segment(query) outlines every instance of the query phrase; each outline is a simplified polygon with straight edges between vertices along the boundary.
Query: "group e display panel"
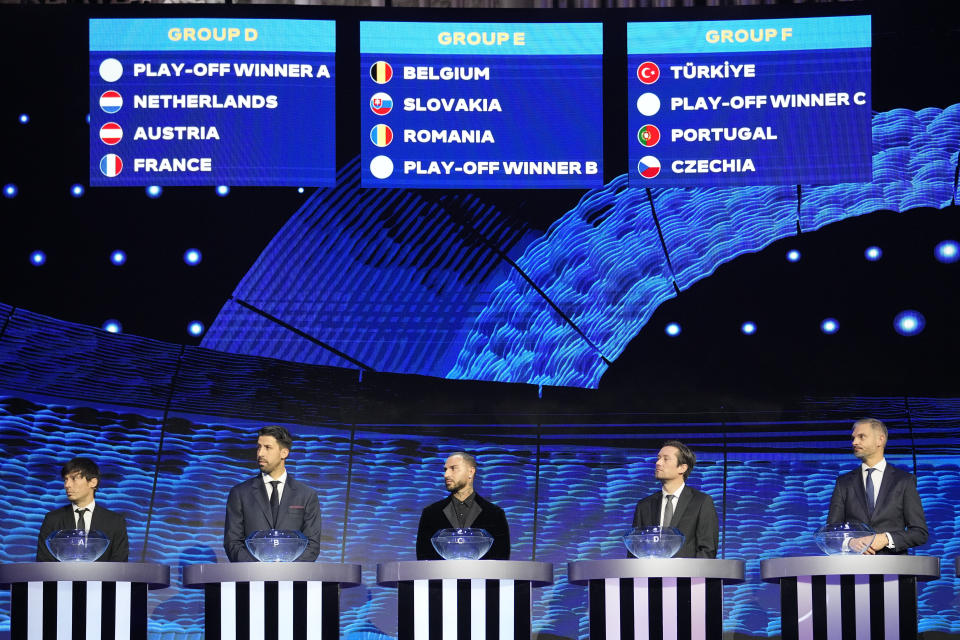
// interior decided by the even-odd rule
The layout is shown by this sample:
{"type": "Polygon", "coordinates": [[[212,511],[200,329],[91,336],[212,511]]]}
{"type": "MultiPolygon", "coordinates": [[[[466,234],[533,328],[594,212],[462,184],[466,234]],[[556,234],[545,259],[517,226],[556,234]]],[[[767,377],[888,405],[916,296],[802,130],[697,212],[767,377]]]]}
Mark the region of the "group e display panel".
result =
{"type": "Polygon", "coordinates": [[[360,102],[362,185],[368,187],[474,188],[589,188],[603,185],[602,23],[521,23],[360,22],[361,95],[360,102]]]}
{"type": "Polygon", "coordinates": [[[90,127],[90,186],[203,185],[270,186],[329,186],[335,183],[335,21],[324,20],[246,19],[93,19],[89,20],[90,127]]]}
{"type": "Polygon", "coordinates": [[[871,21],[869,15],[793,19],[627,23],[629,185],[637,187],[695,187],[864,182],[871,180],[871,21]]]}

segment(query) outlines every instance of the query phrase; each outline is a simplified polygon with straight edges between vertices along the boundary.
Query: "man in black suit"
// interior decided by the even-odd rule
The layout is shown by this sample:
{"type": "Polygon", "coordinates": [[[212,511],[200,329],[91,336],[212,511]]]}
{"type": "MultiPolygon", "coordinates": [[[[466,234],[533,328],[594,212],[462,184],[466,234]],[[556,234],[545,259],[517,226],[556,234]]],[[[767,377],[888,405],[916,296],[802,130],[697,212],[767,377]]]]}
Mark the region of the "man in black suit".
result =
{"type": "Polygon", "coordinates": [[[416,544],[417,560],[437,560],[441,558],[432,545],[431,538],[437,531],[447,528],[479,528],[485,530],[494,537],[493,545],[481,559],[508,560],[510,555],[510,542],[508,525],[504,510],[475,493],[473,487],[477,466],[475,457],[465,452],[455,452],[446,459],[444,470],[445,488],[451,493],[448,497],[428,506],[423,510],[419,523],[416,544]]]}
{"type": "Polygon", "coordinates": [[[111,511],[101,504],[95,503],[95,493],[100,485],[100,474],[98,466],[93,460],[83,457],[75,457],[66,463],[61,471],[66,495],[71,504],[49,512],[45,516],[39,532],[36,558],[37,562],[58,560],[50,553],[45,543],[48,536],[58,530],[82,528],[87,531],[98,531],[106,535],[111,542],[99,561],[128,562],[129,549],[126,523],[123,514],[111,511]]]}
{"type": "Polygon", "coordinates": [[[674,557],[683,558],[715,558],[717,554],[719,535],[718,517],[711,496],[684,484],[696,463],[695,454],[684,444],[676,440],[671,440],[664,443],[658,454],[654,476],[662,483],[662,490],[639,501],[636,507],[633,522],[633,527],[650,526],[671,526],[677,528],[684,536],[684,543],[674,557]]]}
{"type": "Polygon", "coordinates": [[[858,468],[838,477],[831,500],[827,519],[828,523],[859,521],[869,524],[877,534],[868,548],[869,537],[856,539],[849,544],[856,550],[864,549],[865,554],[905,554],[909,548],[924,544],[928,537],[928,530],[914,475],[887,464],[884,458],[884,450],[888,437],[888,429],[881,420],[865,418],[854,422],[852,437],[853,454],[862,461],[858,468]]]}
{"type": "Polygon", "coordinates": [[[285,463],[292,447],[292,438],[288,430],[280,426],[268,426],[258,430],[257,459],[260,471],[256,476],[233,487],[228,496],[225,521],[224,546],[228,559],[233,562],[256,560],[245,547],[245,539],[255,531],[275,529],[301,531],[308,540],[308,546],[297,561],[312,562],[318,557],[321,535],[321,515],[316,491],[290,477],[285,470],[285,463]]]}

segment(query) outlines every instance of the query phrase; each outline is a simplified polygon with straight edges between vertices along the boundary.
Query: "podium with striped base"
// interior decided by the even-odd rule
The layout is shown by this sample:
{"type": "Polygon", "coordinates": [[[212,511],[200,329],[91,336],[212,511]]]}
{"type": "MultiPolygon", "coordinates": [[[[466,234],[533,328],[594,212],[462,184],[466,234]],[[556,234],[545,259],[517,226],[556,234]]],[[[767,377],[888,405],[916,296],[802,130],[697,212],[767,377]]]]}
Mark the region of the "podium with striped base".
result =
{"type": "Polygon", "coordinates": [[[154,564],[101,562],[41,562],[0,565],[0,586],[11,586],[11,640],[40,640],[44,638],[84,638],[88,640],[147,640],[147,590],[169,587],[170,570],[168,566],[154,564]]]}
{"type": "Polygon", "coordinates": [[[836,556],[792,557],[763,560],[761,564],[761,578],[769,582],[779,582],[781,594],[781,631],[783,640],[844,640],[848,638],[879,640],[917,640],[918,626],[916,580],[926,581],[938,578],[940,574],[938,557],[879,555],[875,556],[836,556]]]}
{"type": "Polygon", "coordinates": [[[275,563],[241,562],[230,564],[203,564],[184,567],[183,584],[188,587],[203,587],[205,591],[204,610],[204,627],[206,640],[234,640],[241,638],[252,640],[338,640],[340,636],[339,588],[360,585],[361,566],[356,564],[318,563],[275,563]]]}
{"type": "Polygon", "coordinates": [[[531,636],[531,588],[553,583],[553,565],[543,562],[487,560],[393,561],[378,565],[378,583],[387,586],[396,586],[398,590],[398,640],[528,640],[531,636]]]}
{"type": "Polygon", "coordinates": [[[622,559],[569,562],[568,577],[570,583],[589,586],[590,640],[703,640],[722,637],[723,584],[744,581],[744,563],[739,560],[689,559],[622,559]]]}

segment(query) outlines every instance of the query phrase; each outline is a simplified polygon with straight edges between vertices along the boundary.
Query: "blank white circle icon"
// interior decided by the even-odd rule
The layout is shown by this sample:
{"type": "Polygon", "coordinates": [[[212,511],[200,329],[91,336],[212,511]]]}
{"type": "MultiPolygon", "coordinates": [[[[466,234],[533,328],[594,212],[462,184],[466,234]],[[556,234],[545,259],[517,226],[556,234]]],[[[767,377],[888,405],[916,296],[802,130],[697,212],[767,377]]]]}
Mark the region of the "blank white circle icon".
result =
{"type": "Polygon", "coordinates": [[[114,58],[107,58],[100,63],[99,72],[102,79],[107,82],[115,82],[122,76],[123,70],[121,62],[114,58]]]}
{"type": "Polygon", "coordinates": [[[660,100],[655,94],[649,92],[641,94],[636,104],[637,109],[643,116],[654,116],[660,109],[660,100]]]}
{"type": "Polygon", "coordinates": [[[371,174],[378,179],[385,179],[392,175],[394,167],[392,160],[388,157],[384,155],[378,155],[371,160],[370,165],[371,174]]]}

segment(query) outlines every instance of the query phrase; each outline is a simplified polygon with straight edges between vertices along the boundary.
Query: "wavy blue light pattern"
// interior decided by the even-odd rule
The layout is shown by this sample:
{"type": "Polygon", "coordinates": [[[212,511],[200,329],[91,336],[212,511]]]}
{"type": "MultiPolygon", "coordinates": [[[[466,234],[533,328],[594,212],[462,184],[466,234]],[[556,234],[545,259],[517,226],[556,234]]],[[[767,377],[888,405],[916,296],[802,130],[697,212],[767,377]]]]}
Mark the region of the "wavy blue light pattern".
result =
{"type": "Polygon", "coordinates": [[[803,187],[793,187],[771,187],[653,190],[649,199],[644,191],[626,188],[626,176],[620,176],[602,188],[589,192],[575,208],[551,225],[546,234],[529,245],[517,263],[587,336],[585,340],[551,309],[539,303],[529,284],[514,271],[495,289],[486,308],[481,311],[448,377],[596,388],[609,360],[615,360],[660,304],[674,296],[673,283],[682,291],[714,272],[718,266],[748,252],[755,252],[801,229],[809,232],[835,221],[880,210],[906,211],[918,207],[942,208],[952,202],[960,136],[960,104],[943,109],[929,108],[914,112],[902,108],[875,115],[873,122],[874,158],[872,183],[803,187]],[[665,258],[657,234],[650,201],[660,223],[669,262],[665,258]]]}

